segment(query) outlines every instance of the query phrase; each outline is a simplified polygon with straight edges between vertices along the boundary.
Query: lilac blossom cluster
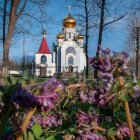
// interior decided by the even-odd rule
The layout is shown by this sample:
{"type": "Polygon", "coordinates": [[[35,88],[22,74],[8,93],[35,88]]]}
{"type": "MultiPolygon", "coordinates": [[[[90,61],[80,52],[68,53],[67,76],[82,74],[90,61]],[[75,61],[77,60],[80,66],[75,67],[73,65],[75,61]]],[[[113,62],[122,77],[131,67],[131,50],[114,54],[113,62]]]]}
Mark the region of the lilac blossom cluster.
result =
{"type": "Polygon", "coordinates": [[[60,98],[59,90],[60,92],[63,88],[63,84],[55,78],[51,78],[49,81],[44,83],[41,88],[39,95],[35,95],[30,93],[28,90],[24,89],[20,86],[18,86],[17,90],[14,92],[11,98],[11,101],[16,104],[17,104],[22,107],[26,108],[37,107],[42,111],[49,111],[55,107],[55,105],[60,98]]]}
{"type": "Polygon", "coordinates": [[[90,103],[91,104],[95,104],[100,106],[104,106],[106,104],[112,99],[112,95],[110,94],[110,90],[113,82],[115,82],[114,73],[114,72],[117,68],[121,67],[121,75],[124,74],[128,73],[128,64],[129,58],[127,54],[123,52],[119,53],[114,53],[114,56],[112,57],[110,57],[110,49],[107,49],[103,50],[99,45],[98,50],[99,57],[94,57],[90,62],[93,67],[96,72],[97,70],[97,85],[99,81],[102,81],[102,86],[98,86],[93,87],[93,90],[84,92],[82,90],[80,94],[80,99],[84,102],[90,103]]]}
{"type": "Polygon", "coordinates": [[[80,93],[80,99],[81,99],[83,103],[95,104],[96,105],[102,106],[108,103],[109,99],[108,101],[109,98],[107,98],[111,95],[110,94],[105,88],[99,88],[101,89],[94,88],[94,90],[90,90],[90,91],[87,90],[86,92],[82,91],[80,93]]]}
{"type": "Polygon", "coordinates": [[[54,78],[52,78],[47,82],[43,84],[41,92],[37,97],[36,95],[37,100],[38,100],[41,111],[49,111],[54,108],[56,103],[60,98],[60,94],[58,92],[62,90],[63,90],[64,86],[63,86],[62,82],[58,81],[57,79],[53,77],[54,78]]]}
{"type": "Polygon", "coordinates": [[[39,103],[34,95],[30,93],[25,89],[22,88],[21,85],[17,85],[17,90],[12,94],[11,101],[12,102],[17,106],[20,106],[24,108],[32,108],[38,105],[38,103],[39,103]]]}
{"type": "Polygon", "coordinates": [[[89,104],[94,104],[102,106],[106,104],[109,101],[107,100],[110,95],[109,90],[110,92],[111,85],[113,81],[113,74],[111,72],[112,68],[112,64],[111,63],[109,53],[110,55],[110,49],[103,50],[100,46],[98,50],[99,52],[98,51],[99,55],[99,58],[95,57],[90,61],[92,62],[90,62],[94,69],[98,71],[98,77],[97,82],[100,81],[102,81],[103,84],[102,87],[97,87],[95,86],[93,90],[89,91],[86,91],[85,93],[82,91],[81,90],[80,97],[83,102],[91,103],[89,104]]]}
{"type": "MultiPolygon", "coordinates": [[[[87,113],[82,111],[79,111],[76,116],[77,122],[79,129],[82,128],[83,125],[87,124],[88,125],[92,123],[90,122],[95,122],[93,123],[98,124],[99,118],[99,114],[98,116],[95,112],[91,113],[87,113]]],[[[77,139],[81,139],[94,140],[105,140],[107,139],[102,136],[96,133],[95,135],[95,133],[90,131],[90,129],[85,129],[87,130],[79,130],[79,135],[77,139]]]]}
{"type": "Polygon", "coordinates": [[[90,62],[94,69],[98,71],[98,80],[102,81],[103,82],[103,86],[98,88],[95,87],[93,92],[91,93],[94,93],[94,97],[97,104],[101,105],[105,105],[107,102],[107,100],[106,100],[110,94],[109,93],[111,87],[111,83],[112,84],[114,79],[113,76],[112,71],[111,73],[112,67],[112,66],[110,58],[110,49],[103,50],[100,46],[98,50],[99,52],[98,51],[99,55],[98,59],[97,57],[92,59],[91,62],[90,62]]]}
{"type": "Polygon", "coordinates": [[[124,123],[121,127],[118,123],[117,126],[117,137],[120,139],[124,139],[126,137],[130,137],[130,133],[129,128],[128,128],[126,123],[124,123]]]}
{"type": "Polygon", "coordinates": [[[134,86],[133,87],[134,94],[133,95],[134,100],[137,100],[140,96],[140,86],[139,85],[136,85],[134,86]]]}
{"type": "Polygon", "coordinates": [[[108,140],[106,138],[101,135],[100,135],[96,133],[96,134],[90,131],[86,131],[88,132],[82,132],[80,135],[80,139],[94,140],[108,140]]]}
{"type": "Polygon", "coordinates": [[[62,125],[62,121],[58,115],[49,115],[45,117],[41,116],[43,115],[37,114],[35,115],[34,115],[32,119],[42,126],[42,127],[46,128],[44,127],[49,127],[58,126],[62,125]]]}
{"type": "Polygon", "coordinates": [[[76,116],[78,126],[80,127],[82,124],[88,124],[92,122],[93,121],[99,122],[98,121],[98,115],[95,113],[91,114],[81,111],[79,111],[76,116]]]}

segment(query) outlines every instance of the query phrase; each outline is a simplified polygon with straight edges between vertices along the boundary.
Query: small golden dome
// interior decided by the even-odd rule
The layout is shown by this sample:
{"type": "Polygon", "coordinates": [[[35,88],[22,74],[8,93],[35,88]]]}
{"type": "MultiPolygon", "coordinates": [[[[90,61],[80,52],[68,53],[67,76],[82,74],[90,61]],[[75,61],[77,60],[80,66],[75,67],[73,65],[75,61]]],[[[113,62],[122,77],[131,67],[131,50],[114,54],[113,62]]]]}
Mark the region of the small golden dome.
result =
{"type": "Polygon", "coordinates": [[[57,35],[57,39],[64,39],[64,35],[61,33],[60,33],[57,35]]]}
{"type": "Polygon", "coordinates": [[[74,28],[76,25],[76,21],[70,14],[66,17],[65,18],[63,21],[63,26],[67,28],[74,28]]]}
{"type": "Polygon", "coordinates": [[[77,37],[77,39],[82,40],[83,40],[83,37],[80,33],[77,37]]]}

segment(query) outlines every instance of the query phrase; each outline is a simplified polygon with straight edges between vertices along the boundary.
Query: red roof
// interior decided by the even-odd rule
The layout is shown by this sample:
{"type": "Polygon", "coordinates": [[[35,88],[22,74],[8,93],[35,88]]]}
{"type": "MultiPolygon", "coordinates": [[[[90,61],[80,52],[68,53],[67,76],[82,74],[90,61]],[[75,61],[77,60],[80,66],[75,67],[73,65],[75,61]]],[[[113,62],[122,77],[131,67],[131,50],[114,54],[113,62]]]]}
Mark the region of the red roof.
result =
{"type": "Polygon", "coordinates": [[[50,50],[49,49],[48,44],[45,37],[43,37],[40,47],[37,53],[42,54],[50,54],[50,50]]]}

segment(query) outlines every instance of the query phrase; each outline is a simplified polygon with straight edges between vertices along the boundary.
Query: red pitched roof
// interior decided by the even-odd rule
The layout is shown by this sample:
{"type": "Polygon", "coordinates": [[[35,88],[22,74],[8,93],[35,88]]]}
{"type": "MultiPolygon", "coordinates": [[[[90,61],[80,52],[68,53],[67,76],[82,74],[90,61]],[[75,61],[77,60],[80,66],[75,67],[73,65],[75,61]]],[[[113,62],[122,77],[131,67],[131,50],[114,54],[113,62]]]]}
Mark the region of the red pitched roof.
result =
{"type": "Polygon", "coordinates": [[[37,53],[40,54],[50,54],[50,52],[47,41],[46,41],[45,37],[43,37],[40,47],[37,53]]]}

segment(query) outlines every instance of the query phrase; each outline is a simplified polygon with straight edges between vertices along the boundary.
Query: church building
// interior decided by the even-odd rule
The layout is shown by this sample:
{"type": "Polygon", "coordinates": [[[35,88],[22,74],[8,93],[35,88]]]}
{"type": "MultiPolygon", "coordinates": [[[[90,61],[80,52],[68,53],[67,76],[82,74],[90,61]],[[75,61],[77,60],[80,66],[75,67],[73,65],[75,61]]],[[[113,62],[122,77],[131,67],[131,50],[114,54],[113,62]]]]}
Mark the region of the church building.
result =
{"type": "Polygon", "coordinates": [[[46,40],[46,33],[44,29],[43,34],[43,36],[42,41],[40,47],[38,51],[35,55],[35,60],[36,70],[35,74],[38,76],[43,77],[49,76],[53,76],[56,71],[56,67],[54,62],[52,60],[52,55],[48,46],[48,44],[46,40]]]}
{"type": "Polygon", "coordinates": [[[69,14],[68,16],[64,18],[62,32],[60,32],[57,36],[57,43],[58,44],[54,45],[54,49],[52,53],[50,52],[46,39],[46,33],[44,30],[43,34],[43,38],[40,47],[38,51],[35,55],[35,63],[37,67],[36,71],[36,75],[39,76],[43,77],[47,76],[51,76],[55,74],[59,74],[64,72],[68,72],[72,73],[79,72],[77,73],[83,72],[86,66],[86,56],[83,45],[83,36],[79,33],[77,32],[76,27],[76,20],[69,14]]]}
{"type": "Polygon", "coordinates": [[[57,36],[57,47],[55,56],[53,56],[57,59],[55,59],[56,63],[56,72],[58,73],[62,73],[63,71],[68,72],[78,72],[78,73],[83,71],[86,65],[86,56],[83,45],[83,36],[79,33],[77,32],[76,27],[76,20],[69,14],[68,16],[64,18],[63,23],[62,33],[61,31],[57,36]]]}

